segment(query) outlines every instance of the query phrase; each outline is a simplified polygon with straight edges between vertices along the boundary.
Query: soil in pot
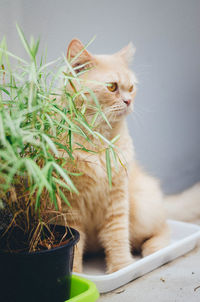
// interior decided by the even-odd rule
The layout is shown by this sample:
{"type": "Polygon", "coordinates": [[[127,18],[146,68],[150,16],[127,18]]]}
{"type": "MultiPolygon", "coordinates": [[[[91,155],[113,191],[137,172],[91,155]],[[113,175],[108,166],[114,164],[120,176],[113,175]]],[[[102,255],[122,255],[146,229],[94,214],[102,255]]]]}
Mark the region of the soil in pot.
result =
{"type": "MultiPolygon", "coordinates": [[[[13,240],[14,246],[18,251],[12,252],[4,251],[8,241],[8,237],[1,238],[0,245],[0,266],[1,270],[0,279],[0,301],[3,302],[47,302],[63,302],[70,298],[70,282],[73,263],[74,246],[79,239],[79,233],[73,229],[68,229],[67,235],[64,241],[65,243],[59,246],[58,243],[54,243],[58,246],[48,250],[43,246],[40,251],[30,253],[28,252],[20,251],[20,247],[16,245],[19,240],[15,240],[21,236],[19,231],[13,233],[15,239],[13,240]]],[[[66,233],[66,228],[62,226],[54,226],[55,232],[62,236],[66,233]]]]}

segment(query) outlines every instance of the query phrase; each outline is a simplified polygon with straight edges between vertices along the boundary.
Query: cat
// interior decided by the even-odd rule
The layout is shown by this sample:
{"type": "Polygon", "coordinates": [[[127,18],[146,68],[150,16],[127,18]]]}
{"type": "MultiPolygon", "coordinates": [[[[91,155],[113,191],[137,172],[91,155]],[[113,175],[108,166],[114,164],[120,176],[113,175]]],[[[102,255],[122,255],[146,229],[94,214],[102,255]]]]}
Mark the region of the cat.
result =
{"type": "MultiPolygon", "coordinates": [[[[119,138],[115,144],[121,150],[120,157],[121,163],[116,170],[112,162],[112,188],[109,184],[106,169],[105,151],[94,153],[89,153],[82,150],[76,150],[74,154],[75,164],[69,163],[68,170],[82,172],[81,176],[73,177],[74,184],[78,189],[80,195],[65,193],[72,207],[63,206],[68,224],[80,232],[80,240],[75,250],[74,267],[75,272],[82,272],[83,255],[85,251],[96,252],[103,247],[105,254],[107,273],[112,273],[134,262],[133,250],[138,250],[144,257],[166,246],[170,239],[170,233],[166,218],[166,212],[164,208],[163,195],[157,180],[147,174],[136,161],[133,143],[127,127],[126,117],[133,109],[136,92],[137,80],[134,74],[129,68],[134,52],[134,48],[131,43],[118,52],[112,55],[93,55],[87,51],[78,39],[73,39],[68,46],[67,58],[71,61],[74,68],[80,74],[79,78],[94,92],[110,125],[99,115],[96,122],[96,130],[110,140],[119,134],[119,138]],[[84,73],[85,63],[89,65],[89,69],[84,73]],[[100,84],[105,82],[107,85],[100,84]]],[[[97,138],[93,138],[93,152],[103,148],[104,143],[97,138]]],[[[93,117],[95,112],[92,106],[88,106],[85,113],[89,122],[93,117]]],[[[91,144],[82,141],[80,136],[75,136],[73,140],[91,149],[91,144]]]]}

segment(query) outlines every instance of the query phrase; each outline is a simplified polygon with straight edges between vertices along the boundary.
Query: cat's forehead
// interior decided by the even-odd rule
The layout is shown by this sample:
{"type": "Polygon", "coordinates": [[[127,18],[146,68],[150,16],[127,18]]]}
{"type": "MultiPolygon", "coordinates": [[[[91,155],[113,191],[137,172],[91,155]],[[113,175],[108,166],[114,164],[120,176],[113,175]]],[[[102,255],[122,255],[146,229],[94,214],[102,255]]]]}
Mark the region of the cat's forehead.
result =
{"type": "Polygon", "coordinates": [[[108,69],[126,68],[127,67],[124,61],[119,56],[115,55],[95,55],[95,59],[97,63],[97,65],[103,68],[108,69]]]}
{"type": "Polygon", "coordinates": [[[104,78],[105,81],[110,82],[120,82],[135,83],[137,82],[136,78],[134,74],[125,62],[119,56],[113,55],[97,55],[95,56],[96,66],[96,71],[100,73],[104,78]]]}

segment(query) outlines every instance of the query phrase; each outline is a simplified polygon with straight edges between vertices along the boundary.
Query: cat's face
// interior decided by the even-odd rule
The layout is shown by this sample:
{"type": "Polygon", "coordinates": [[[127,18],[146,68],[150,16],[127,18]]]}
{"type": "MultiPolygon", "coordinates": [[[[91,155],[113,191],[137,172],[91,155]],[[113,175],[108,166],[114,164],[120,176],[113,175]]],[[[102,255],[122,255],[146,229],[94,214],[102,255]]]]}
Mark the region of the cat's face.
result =
{"type": "MultiPolygon", "coordinates": [[[[80,79],[84,81],[84,84],[92,90],[96,95],[103,111],[106,115],[110,123],[112,122],[118,121],[132,111],[133,107],[133,103],[136,91],[136,86],[137,80],[133,73],[129,68],[129,64],[134,52],[133,46],[130,43],[129,45],[116,54],[110,55],[93,55],[84,50],[82,52],[78,58],[74,60],[72,64],[75,68],[80,79]],[[87,68],[88,66],[92,68],[88,71],[84,72],[84,68],[87,68]],[[83,65],[89,62],[89,64],[84,66],[83,65]]],[[[78,40],[75,39],[71,41],[68,50],[68,57],[73,58],[84,48],[83,44],[78,40]]]]}

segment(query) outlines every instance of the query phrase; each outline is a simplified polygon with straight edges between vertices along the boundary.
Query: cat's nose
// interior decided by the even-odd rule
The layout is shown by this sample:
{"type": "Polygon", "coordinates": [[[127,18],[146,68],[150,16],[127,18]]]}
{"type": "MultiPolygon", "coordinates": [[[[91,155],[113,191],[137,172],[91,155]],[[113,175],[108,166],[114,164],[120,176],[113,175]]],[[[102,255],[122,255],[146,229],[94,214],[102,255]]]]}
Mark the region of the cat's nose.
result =
{"type": "Polygon", "coordinates": [[[124,99],[123,101],[128,107],[131,103],[131,99],[124,99]]]}

